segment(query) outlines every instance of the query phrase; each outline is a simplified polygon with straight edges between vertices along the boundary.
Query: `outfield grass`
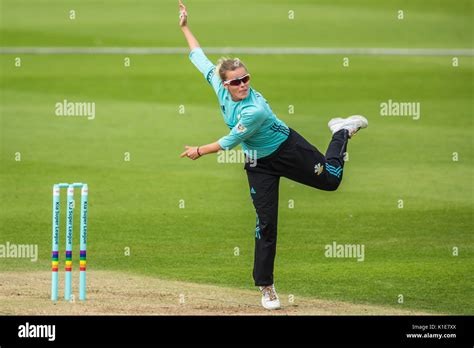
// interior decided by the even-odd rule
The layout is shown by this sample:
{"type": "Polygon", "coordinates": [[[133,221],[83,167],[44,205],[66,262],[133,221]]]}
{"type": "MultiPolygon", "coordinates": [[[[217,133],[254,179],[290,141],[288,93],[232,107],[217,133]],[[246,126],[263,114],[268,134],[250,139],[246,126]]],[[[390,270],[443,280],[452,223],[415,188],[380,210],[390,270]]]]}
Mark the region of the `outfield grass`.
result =
{"type": "MultiPolygon", "coordinates": [[[[192,0],[187,2],[190,18],[190,24],[201,38],[203,46],[284,46],[361,47],[392,47],[465,48],[472,40],[472,0],[447,1],[443,0],[321,0],[317,1],[309,0],[241,0],[237,2],[230,0],[192,0]],[[399,11],[403,11],[403,20],[398,19],[399,11]]],[[[175,0],[108,0],[104,1],[88,0],[0,0],[3,15],[0,25],[1,41],[4,46],[180,46],[183,41],[179,30],[175,30],[178,13],[175,0]],[[75,20],[68,19],[70,10],[75,10],[75,20]]]]}
{"type": "MultiPolygon", "coordinates": [[[[22,55],[22,68],[15,68],[13,55],[1,55],[1,139],[0,242],[39,244],[40,261],[1,259],[0,271],[49,269],[51,241],[51,191],[53,182],[87,181],[90,191],[88,270],[120,270],[166,278],[251,289],[255,216],[242,164],[219,164],[213,155],[195,162],[178,158],[183,146],[212,142],[228,132],[212,91],[185,56],[131,56],[132,67],[123,67],[123,56],[22,55]],[[96,102],[96,119],[54,116],[55,104],[63,100],[96,102]],[[185,200],[185,209],[179,209],[179,200],[185,200]],[[130,248],[131,256],[124,256],[124,248],[130,248]],[[185,106],[185,115],[179,113],[180,104],[185,106]],[[124,161],[126,151],[131,161],[124,161]],[[241,255],[234,256],[236,246],[241,255]]],[[[344,181],[337,193],[322,192],[282,179],[280,194],[279,242],[276,263],[276,283],[284,293],[416,309],[438,313],[473,314],[473,200],[472,83],[474,58],[460,57],[460,67],[451,66],[451,57],[351,57],[350,67],[342,67],[342,56],[241,56],[251,70],[253,87],[264,94],[277,115],[323,151],[331,137],[326,125],[330,117],[360,113],[367,116],[371,126],[351,141],[344,181]],[[333,242],[365,244],[365,261],[325,258],[324,246],[333,242]],[[380,116],[380,103],[388,100],[421,102],[421,118],[380,116]],[[398,294],[404,294],[405,304],[397,304],[398,294]],[[452,256],[452,247],[459,247],[459,256],[452,256]],[[288,105],[295,106],[295,114],[288,114],[288,105]],[[452,161],[453,152],[459,153],[459,161],[452,161]],[[288,200],[294,200],[295,208],[288,208],[288,200]],[[397,208],[401,198],[405,208],[397,208]]],[[[328,2],[314,8],[311,2],[296,2],[307,22],[290,29],[274,18],[289,6],[279,0],[265,19],[256,17],[265,7],[248,2],[248,25],[242,29],[246,35],[233,46],[259,46],[436,47],[470,48],[469,33],[465,32],[470,2],[433,2],[423,15],[423,1],[387,2],[375,9],[375,2],[361,1],[358,13],[348,2],[328,2]],[[421,22],[411,22],[402,34],[389,30],[394,24],[379,16],[401,6],[416,10],[421,22]],[[323,11],[325,23],[357,14],[368,20],[355,29],[341,19],[331,33],[316,35],[324,25],[312,19],[323,11]],[[273,35],[268,34],[260,21],[274,21],[273,35]]],[[[168,4],[152,5],[164,11],[153,15],[151,2],[115,2],[117,6],[81,1],[85,13],[91,14],[79,32],[59,20],[60,6],[55,2],[2,1],[2,46],[63,46],[116,45],[183,46],[178,27],[169,28],[174,22],[175,8],[168,4]],[[162,31],[152,32],[154,20],[162,31]],[[110,14],[101,17],[99,7],[110,14]],[[29,9],[21,18],[22,7],[29,9]]],[[[227,32],[211,29],[225,24],[225,18],[209,14],[216,1],[193,2],[196,31],[208,47],[230,45],[227,32]]],[[[63,204],[61,243],[63,247],[65,218],[63,204]]],[[[221,4],[230,12],[231,2],[221,4]]]]}

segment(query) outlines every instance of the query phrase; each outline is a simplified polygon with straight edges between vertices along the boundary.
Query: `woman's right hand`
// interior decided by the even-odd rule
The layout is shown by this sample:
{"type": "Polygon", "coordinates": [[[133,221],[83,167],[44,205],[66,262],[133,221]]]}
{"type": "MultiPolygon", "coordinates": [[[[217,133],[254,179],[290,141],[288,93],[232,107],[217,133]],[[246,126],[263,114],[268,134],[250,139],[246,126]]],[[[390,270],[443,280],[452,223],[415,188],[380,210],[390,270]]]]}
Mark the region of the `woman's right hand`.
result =
{"type": "Polygon", "coordinates": [[[180,27],[184,27],[187,26],[187,13],[185,5],[182,2],[182,0],[178,0],[179,2],[179,10],[180,14],[179,17],[180,21],[179,23],[180,27]]]}

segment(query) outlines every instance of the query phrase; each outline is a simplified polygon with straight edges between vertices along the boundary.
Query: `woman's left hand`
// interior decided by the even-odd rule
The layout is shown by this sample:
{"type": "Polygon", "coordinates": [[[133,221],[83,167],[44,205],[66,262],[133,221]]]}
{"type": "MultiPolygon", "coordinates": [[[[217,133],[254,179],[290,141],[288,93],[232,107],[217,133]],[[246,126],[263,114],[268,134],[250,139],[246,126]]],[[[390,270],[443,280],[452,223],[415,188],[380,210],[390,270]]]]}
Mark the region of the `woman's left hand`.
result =
{"type": "Polygon", "coordinates": [[[187,26],[187,11],[185,5],[181,2],[183,1],[179,0],[179,13],[180,11],[179,20],[180,20],[179,23],[181,27],[183,27],[187,26]]]}
{"type": "Polygon", "coordinates": [[[186,157],[191,158],[189,159],[195,160],[199,158],[200,156],[197,151],[199,147],[185,146],[186,150],[180,156],[181,158],[186,157]]]}

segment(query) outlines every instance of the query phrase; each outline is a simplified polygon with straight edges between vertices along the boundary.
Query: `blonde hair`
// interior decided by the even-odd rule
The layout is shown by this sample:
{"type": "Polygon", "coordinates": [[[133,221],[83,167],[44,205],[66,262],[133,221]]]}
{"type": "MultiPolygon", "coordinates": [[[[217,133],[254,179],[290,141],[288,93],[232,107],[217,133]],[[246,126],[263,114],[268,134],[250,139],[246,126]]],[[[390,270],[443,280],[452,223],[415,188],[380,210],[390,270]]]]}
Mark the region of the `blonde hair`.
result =
{"type": "Polygon", "coordinates": [[[247,69],[245,65],[239,58],[234,58],[222,57],[218,60],[216,68],[216,74],[220,77],[222,81],[226,81],[226,72],[229,71],[233,71],[237,69],[238,68],[243,67],[246,71],[247,69]]]}

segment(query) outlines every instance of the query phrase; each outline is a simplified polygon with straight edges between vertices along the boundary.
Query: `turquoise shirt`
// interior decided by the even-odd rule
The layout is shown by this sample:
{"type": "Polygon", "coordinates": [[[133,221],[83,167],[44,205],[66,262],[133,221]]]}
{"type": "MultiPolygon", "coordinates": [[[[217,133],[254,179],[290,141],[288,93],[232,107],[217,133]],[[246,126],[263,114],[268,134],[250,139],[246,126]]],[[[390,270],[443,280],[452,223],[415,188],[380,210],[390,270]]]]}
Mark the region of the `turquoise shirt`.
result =
{"type": "Polygon", "coordinates": [[[277,118],[263,96],[258,92],[249,87],[249,93],[246,98],[237,102],[233,101],[230,94],[223,84],[220,78],[215,72],[215,66],[205,55],[201,48],[195,48],[190,53],[189,57],[191,61],[205,77],[213,88],[218,98],[225,123],[230,128],[230,133],[218,140],[220,147],[227,150],[241,144],[245,154],[252,159],[265,157],[271,154],[288,138],[289,132],[288,126],[282,121],[277,118]]]}

